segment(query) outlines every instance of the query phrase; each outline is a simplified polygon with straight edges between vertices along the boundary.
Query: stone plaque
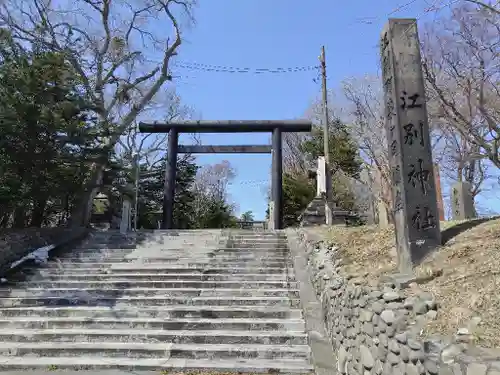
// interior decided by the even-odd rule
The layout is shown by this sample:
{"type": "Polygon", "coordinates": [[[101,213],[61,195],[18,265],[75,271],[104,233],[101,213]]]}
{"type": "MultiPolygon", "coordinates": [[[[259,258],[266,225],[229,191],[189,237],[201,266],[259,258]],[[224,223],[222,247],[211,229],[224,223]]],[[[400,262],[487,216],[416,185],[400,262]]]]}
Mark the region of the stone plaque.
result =
{"type": "Polygon", "coordinates": [[[472,185],[468,182],[458,182],[452,186],[451,202],[452,210],[452,220],[465,220],[475,218],[476,214],[474,206],[474,202],[472,194],[472,185]]]}

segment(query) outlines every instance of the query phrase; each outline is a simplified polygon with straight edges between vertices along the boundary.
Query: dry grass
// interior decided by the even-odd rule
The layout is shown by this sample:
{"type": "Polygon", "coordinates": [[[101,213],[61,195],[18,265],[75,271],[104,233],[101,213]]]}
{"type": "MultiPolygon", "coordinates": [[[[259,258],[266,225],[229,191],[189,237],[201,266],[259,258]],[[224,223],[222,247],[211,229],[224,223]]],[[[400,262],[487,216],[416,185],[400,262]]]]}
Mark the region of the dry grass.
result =
{"type": "MultiPolygon", "coordinates": [[[[440,306],[438,317],[428,325],[423,333],[424,336],[437,333],[451,336],[460,328],[468,327],[476,344],[485,347],[500,347],[500,219],[493,219],[463,231],[451,239],[443,246],[426,258],[415,270],[417,277],[435,275],[432,280],[422,283],[420,288],[435,295],[440,306]]],[[[345,270],[350,273],[369,273],[371,279],[396,271],[395,238],[392,228],[380,229],[375,226],[351,227],[339,226],[328,229],[326,236],[339,246],[345,263],[345,270]]],[[[444,222],[441,226],[444,231],[462,223],[456,222],[444,222]]]]}
{"type": "Polygon", "coordinates": [[[344,269],[347,273],[351,273],[355,274],[368,272],[372,275],[378,276],[389,273],[396,268],[396,264],[394,255],[395,247],[395,242],[393,230],[389,228],[383,229],[373,226],[347,227],[343,225],[339,225],[327,230],[327,238],[332,240],[338,246],[344,262],[344,269]]]}

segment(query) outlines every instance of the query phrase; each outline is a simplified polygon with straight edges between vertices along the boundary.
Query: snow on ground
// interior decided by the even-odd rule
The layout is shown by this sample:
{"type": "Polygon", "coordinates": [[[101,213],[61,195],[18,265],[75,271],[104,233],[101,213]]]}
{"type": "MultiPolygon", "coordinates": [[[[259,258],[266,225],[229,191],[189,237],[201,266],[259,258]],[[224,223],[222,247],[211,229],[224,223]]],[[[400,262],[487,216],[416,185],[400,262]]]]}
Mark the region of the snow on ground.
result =
{"type": "Polygon", "coordinates": [[[11,269],[28,260],[33,260],[38,264],[43,264],[47,263],[49,255],[49,251],[56,247],[54,246],[56,245],[49,245],[42,247],[35,250],[17,261],[13,262],[10,267],[11,269]]]}

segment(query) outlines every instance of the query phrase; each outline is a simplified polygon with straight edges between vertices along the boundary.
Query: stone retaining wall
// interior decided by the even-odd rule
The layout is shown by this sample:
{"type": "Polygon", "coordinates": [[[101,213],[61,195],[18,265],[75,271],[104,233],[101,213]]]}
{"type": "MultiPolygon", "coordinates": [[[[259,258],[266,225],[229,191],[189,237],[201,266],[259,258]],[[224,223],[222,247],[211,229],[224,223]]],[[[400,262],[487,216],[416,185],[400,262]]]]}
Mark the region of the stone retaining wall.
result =
{"type": "Polygon", "coordinates": [[[343,272],[342,261],[335,246],[326,244],[313,238],[306,230],[300,230],[298,236],[308,262],[308,270],[313,286],[322,306],[327,333],[337,354],[338,374],[359,375],[382,375],[500,375],[500,351],[474,347],[466,342],[472,338],[466,329],[460,330],[454,338],[420,338],[419,334],[426,323],[436,317],[439,312],[437,301],[428,292],[414,293],[409,289],[401,289],[393,283],[370,280],[368,275],[350,275],[343,272]]]}
{"type": "Polygon", "coordinates": [[[88,232],[87,228],[75,228],[59,227],[57,228],[35,228],[13,229],[4,229],[0,230],[0,275],[3,276],[11,269],[11,264],[21,259],[38,248],[49,245],[53,245],[58,246],[66,244],[83,237],[88,232]]]}

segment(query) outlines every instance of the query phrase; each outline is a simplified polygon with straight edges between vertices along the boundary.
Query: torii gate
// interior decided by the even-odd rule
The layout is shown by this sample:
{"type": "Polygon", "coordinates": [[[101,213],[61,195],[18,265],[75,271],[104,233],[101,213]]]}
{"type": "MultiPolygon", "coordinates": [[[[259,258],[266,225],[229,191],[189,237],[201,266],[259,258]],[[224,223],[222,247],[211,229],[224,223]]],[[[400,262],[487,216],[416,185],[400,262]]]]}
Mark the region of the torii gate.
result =
{"type": "Polygon", "coordinates": [[[173,229],[173,210],[175,190],[175,182],[177,166],[177,153],[272,153],[272,180],[271,229],[282,229],[283,224],[282,195],[282,132],[310,132],[312,128],[312,121],[294,120],[279,121],[271,120],[260,121],[250,120],[230,120],[228,121],[193,121],[162,123],[139,123],[139,129],[140,133],[168,133],[167,161],[164,193],[162,229],[173,229]],[[206,146],[178,146],[178,138],[180,133],[246,133],[267,132],[272,132],[272,145],[237,145],[216,146],[212,145],[206,146]]]}

